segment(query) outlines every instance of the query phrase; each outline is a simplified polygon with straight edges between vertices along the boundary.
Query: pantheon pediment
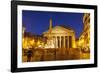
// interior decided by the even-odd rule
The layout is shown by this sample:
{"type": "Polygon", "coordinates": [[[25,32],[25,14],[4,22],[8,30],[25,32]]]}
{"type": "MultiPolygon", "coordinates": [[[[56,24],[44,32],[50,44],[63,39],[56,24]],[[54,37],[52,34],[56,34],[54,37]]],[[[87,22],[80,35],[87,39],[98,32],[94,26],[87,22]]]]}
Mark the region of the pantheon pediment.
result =
{"type": "MultiPolygon", "coordinates": [[[[60,26],[55,26],[54,28],[53,26],[51,33],[74,33],[74,30],[73,29],[60,26]]],[[[44,34],[48,34],[49,32],[49,30],[48,30],[44,32],[42,33],[44,34]]]]}

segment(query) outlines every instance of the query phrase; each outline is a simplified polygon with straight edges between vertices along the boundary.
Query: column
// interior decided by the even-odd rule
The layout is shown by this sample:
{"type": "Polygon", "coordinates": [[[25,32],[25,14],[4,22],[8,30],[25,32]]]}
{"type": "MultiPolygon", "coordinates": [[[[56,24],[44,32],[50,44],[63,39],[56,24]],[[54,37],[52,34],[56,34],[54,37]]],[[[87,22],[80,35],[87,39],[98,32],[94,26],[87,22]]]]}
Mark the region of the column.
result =
{"type": "Polygon", "coordinates": [[[58,45],[57,36],[55,36],[56,40],[56,48],[58,48],[58,45]]]}
{"type": "Polygon", "coordinates": [[[56,37],[54,35],[54,46],[56,49],[56,37]]]}
{"type": "Polygon", "coordinates": [[[63,43],[64,41],[64,49],[65,47],[65,36],[63,36],[64,38],[63,43]]]}
{"type": "Polygon", "coordinates": [[[57,38],[57,47],[60,48],[60,39],[58,35],[57,38]]]}
{"type": "Polygon", "coordinates": [[[60,42],[59,41],[60,45],[60,49],[62,45],[61,44],[61,36],[59,36],[60,42]]]}
{"type": "Polygon", "coordinates": [[[68,46],[68,42],[67,44],[68,39],[67,41],[67,36],[65,36],[65,48],[69,47],[68,46]]]}
{"type": "Polygon", "coordinates": [[[55,49],[55,39],[53,35],[53,46],[55,49]]]}
{"type": "Polygon", "coordinates": [[[64,48],[64,38],[65,37],[61,36],[61,48],[64,48]]]}
{"type": "Polygon", "coordinates": [[[72,48],[75,48],[76,47],[75,38],[76,37],[72,36],[72,48]]]}
{"type": "Polygon", "coordinates": [[[69,47],[69,36],[67,36],[67,41],[68,39],[67,43],[68,49],[69,47]]]}

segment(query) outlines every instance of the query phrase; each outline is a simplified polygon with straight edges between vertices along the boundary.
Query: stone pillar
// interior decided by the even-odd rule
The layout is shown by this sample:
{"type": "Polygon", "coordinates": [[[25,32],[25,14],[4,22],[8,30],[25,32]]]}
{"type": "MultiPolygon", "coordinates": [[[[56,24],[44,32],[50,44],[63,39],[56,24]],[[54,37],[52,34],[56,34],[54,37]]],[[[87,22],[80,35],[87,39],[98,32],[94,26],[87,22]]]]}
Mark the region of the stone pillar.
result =
{"type": "Polygon", "coordinates": [[[53,43],[55,49],[55,37],[53,35],[53,43]]]}
{"type": "Polygon", "coordinates": [[[61,36],[59,36],[60,42],[59,41],[60,45],[60,49],[62,45],[61,44],[61,36]]]}
{"type": "Polygon", "coordinates": [[[64,45],[64,49],[65,47],[65,35],[64,37],[64,41],[63,39],[64,45]]]}
{"type": "Polygon", "coordinates": [[[54,43],[56,49],[56,37],[54,35],[54,43]]]}
{"type": "Polygon", "coordinates": [[[57,36],[55,36],[56,40],[56,48],[58,48],[58,45],[57,36]]]}
{"type": "Polygon", "coordinates": [[[54,36],[52,36],[53,40],[52,43],[53,41],[53,45],[55,48],[55,40],[54,36]]]}
{"type": "Polygon", "coordinates": [[[72,48],[75,48],[76,46],[75,42],[75,38],[76,37],[72,36],[72,48]]]}
{"type": "Polygon", "coordinates": [[[68,45],[67,45],[69,49],[69,36],[67,36],[67,38],[68,42],[67,40],[68,45]]]}

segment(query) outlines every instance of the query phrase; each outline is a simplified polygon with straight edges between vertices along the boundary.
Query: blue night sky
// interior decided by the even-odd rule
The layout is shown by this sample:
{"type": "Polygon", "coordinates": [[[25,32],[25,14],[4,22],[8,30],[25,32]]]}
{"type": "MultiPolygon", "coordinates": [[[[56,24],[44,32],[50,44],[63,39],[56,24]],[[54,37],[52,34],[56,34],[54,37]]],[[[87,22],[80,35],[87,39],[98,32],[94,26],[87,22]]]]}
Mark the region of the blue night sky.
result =
{"type": "Polygon", "coordinates": [[[25,27],[26,28],[26,32],[30,32],[34,34],[41,35],[44,31],[48,30],[49,26],[49,22],[50,18],[52,19],[52,23],[53,27],[58,25],[62,25],[70,27],[75,31],[76,38],[78,38],[79,37],[81,32],[82,32],[83,28],[83,22],[82,21],[83,17],[83,13],[73,13],[69,12],[71,13],[65,12],[50,12],[44,11],[46,12],[42,11],[35,11],[23,10],[22,13],[22,23],[25,27]]]}

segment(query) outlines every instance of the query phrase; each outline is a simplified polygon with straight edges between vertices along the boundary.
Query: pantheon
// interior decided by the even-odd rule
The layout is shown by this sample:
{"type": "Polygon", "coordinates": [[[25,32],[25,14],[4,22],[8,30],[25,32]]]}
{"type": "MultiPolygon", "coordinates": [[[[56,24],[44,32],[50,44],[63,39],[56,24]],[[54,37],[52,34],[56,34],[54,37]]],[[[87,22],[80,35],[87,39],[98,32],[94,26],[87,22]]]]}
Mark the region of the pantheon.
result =
{"type": "Polygon", "coordinates": [[[52,19],[50,19],[49,29],[47,31],[43,32],[43,36],[46,37],[47,37],[47,42],[45,46],[45,48],[75,48],[76,47],[75,42],[75,31],[71,28],[62,26],[58,26],[52,27],[52,19]]]}

